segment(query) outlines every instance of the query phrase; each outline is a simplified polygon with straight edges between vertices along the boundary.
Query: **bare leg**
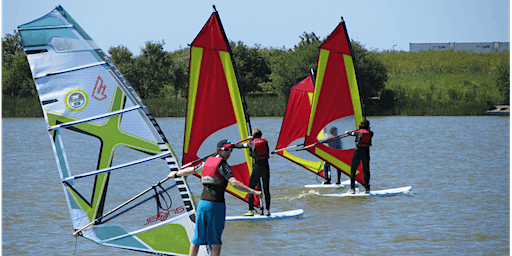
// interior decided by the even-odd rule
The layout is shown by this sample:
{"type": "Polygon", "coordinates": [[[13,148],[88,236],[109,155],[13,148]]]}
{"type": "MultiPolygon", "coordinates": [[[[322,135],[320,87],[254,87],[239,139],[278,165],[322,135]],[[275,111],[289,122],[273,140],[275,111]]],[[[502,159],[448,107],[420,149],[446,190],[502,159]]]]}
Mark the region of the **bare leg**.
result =
{"type": "Polygon", "coordinates": [[[192,243],[190,248],[189,255],[190,256],[197,256],[199,247],[199,245],[193,244],[192,243]]]}
{"type": "Polygon", "coordinates": [[[212,245],[212,256],[220,256],[221,250],[221,244],[216,244],[212,245]]]}

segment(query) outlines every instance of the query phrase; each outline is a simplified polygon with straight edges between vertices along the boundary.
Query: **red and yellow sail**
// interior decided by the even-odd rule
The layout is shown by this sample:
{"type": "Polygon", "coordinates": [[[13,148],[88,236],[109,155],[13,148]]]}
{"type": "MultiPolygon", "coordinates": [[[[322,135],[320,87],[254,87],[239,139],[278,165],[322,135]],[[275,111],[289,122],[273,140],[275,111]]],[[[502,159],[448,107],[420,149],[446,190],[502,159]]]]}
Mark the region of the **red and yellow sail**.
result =
{"type": "MultiPolygon", "coordinates": [[[[319,142],[318,135],[335,127],[339,136],[346,131],[355,130],[363,117],[358,87],[355,70],[350,48],[350,43],[344,22],[342,21],[320,47],[320,50],[312,109],[306,133],[305,146],[319,142]]],[[[325,144],[321,143],[307,149],[312,153],[339,169],[349,176],[352,157],[355,149],[354,137],[341,138],[342,145],[342,149],[337,149],[331,148],[325,144]]],[[[364,177],[360,165],[356,175],[356,180],[360,183],[364,185],[364,177]]]]}
{"type": "MultiPolygon", "coordinates": [[[[191,45],[188,104],[185,128],[183,155],[183,164],[189,163],[215,152],[217,143],[223,139],[227,139],[234,143],[241,141],[248,136],[248,124],[237,81],[227,38],[224,32],[218,13],[214,11],[191,45]]],[[[233,151],[228,161],[237,180],[248,185],[252,169],[252,162],[247,149],[242,150],[238,149],[233,151]]],[[[247,201],[248,194],[235,189],[229,184],[227,191],[241,199],[247,201]]],[[[259,206],[259,200],[255,200],[255,206],[259,206]]]]}
{"type": "Polygon", "coordinates": [[[305,136],[312,104],[314,88],[313,80],[311,76],[309,76],[291,88],[290,94],[279,137],[276,146],[276,153],[318,175],[322,177],[325,177],[323,170],[324,161],[309,152],[305,150],[298,151],[294,148],[289,150],[281,150],[291,146],[304,144],[305,136]]]}

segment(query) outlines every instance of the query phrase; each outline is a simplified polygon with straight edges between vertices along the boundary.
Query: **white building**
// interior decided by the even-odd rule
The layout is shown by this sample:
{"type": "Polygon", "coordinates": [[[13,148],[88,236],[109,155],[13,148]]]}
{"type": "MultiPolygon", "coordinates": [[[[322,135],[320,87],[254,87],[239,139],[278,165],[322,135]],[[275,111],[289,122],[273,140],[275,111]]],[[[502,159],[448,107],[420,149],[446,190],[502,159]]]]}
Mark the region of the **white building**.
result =
{"type": "Polygon", "coordinates": [[[433,50],[442,50],[465,51],[470,51],[482,53],[495,52],[501,52],[505,50],[510,51],[510,42],[488,42],[466,43],[457,43],[453,42],[451,43],[410,43],[410,52],[415,52],[433,50]]]}

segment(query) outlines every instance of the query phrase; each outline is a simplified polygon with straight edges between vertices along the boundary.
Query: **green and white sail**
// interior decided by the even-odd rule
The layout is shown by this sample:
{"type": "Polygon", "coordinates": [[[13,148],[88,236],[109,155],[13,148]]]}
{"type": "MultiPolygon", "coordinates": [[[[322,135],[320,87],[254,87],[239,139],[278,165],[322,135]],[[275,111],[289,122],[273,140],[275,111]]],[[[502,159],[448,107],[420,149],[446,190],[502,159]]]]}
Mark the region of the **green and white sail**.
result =
{"type": "MultiPolygon", "coordinates": [[[[171,255],[188,255],[195,224],[195,209],[190,189],[183,178],[165,179],[170,170],[179,170],[178,160],[158,124],[133,88],[108,57],[62,7],[59,6],[47,15],[18,27],[24,49],[28,59],[41,104],[55,156],[66,201],[70,212],[75,235],[80,235],[102,245],[156,254],[171,255]]],[[[56,215],[62,215],[49,204],[48,211],[56,215]]]]}

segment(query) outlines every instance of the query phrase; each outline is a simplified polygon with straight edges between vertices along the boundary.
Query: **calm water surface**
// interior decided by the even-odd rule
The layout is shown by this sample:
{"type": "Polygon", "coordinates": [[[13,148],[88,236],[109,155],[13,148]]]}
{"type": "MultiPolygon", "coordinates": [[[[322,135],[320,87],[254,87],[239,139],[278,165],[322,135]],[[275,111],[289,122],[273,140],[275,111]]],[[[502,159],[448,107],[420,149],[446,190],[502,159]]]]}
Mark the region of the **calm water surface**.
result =
{"type": "MultiPolygon", "coordinates": [[[[371,183],[374,190],[413,185],[412,194],[383,198],[337,198],[321,197],[321,193],[342,192],[346,190],[309,190],[302,186],[319,182],[315,176],[286,160],[275,155],[270,160],[271,174],[272,212],[304,208],[304,218],[278,221],[253,223],[247,222],[227,223],[223,238],[223,255],[510,255],[510,155],[509,134],[510,126],[508,117],[370,117],[371,126],[375,133],[371,156],[371,183]]],[[[145,254],[101,246],[82,238],[75,240],[72,226],[62,190],[44,119],[2,119],[2,255],[134,255],[145,254]]],[[[180,160],[184,125],[184,118],[158,118],[159,123],[180,160]]],[[[261,128],[271,147],[275,147],[282,118],[252,118],[252,128],[261,128]]],[[[247,208],[245,203],[228,195],[228,215],[244,214],[247,208]]],[[[190,178],[193,194],[199,194],[201,187],[197,178],[190,178]]]]}

